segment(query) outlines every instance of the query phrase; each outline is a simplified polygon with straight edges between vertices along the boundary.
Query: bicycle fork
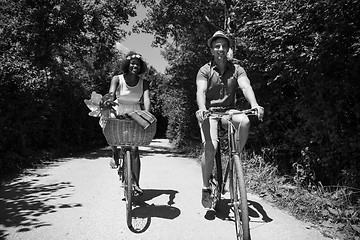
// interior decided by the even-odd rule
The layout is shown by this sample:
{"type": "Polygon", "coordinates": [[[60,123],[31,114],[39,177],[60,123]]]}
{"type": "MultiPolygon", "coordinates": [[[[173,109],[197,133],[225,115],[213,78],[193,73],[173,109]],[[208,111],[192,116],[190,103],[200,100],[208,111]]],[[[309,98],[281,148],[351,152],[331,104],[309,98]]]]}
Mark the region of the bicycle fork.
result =
{"type": "MultiPolygon", "coordinates": [[[[229,160],[225,170],[224,181],[221,182],[221,186],[220,190],[222,194],[225,194],[226,192],[226,188],[225,188],[227,180],[229,176],[229,172],[232,170],[232,166],[229,165],[232,164],[232,159],[235,154],[237,154],[236,149],[236,144],[234,130],[233,126],[229,124],[228,127],[227,132],[228,130],[227,137],[228,135],[229,154],[230,159],[229,160]]],[[[231,123],[232,119],[233,113],[230,112],[229,115],[229,120],[231,123]]],[[[220,158],[220,141],[219,143],[218,150],[216,154],[218,154],[220,158]]]]}
{"type": "MultiPolygon", "coordinates": [[[[235,136],[236,132],[233,126],[229,124],[228,129],[228,141],[230,148],[230,157],[229,161],[227,165],[226,174],[231,176],[228,177],[234,178],[233,174],[234,162],[235,159],[234,158],[235,155],[238,155],[236,143],[236,138],[235,136]]],[[[233,198],[231,202],[228,205],[232,207],[239,206],[240,206],[241,202],[240,201],[236,201],[235,202],[233,198]]],[[[233,113],[229,113],[229,121],[232,122],[233,113]]],[[[232,186],[233,189],[235,189],[235,186],[232,186]]],[[[233,181],[229,181],[232,182],[234,184],[235,182],[233,181]]],[[[224,176],[227,177],[224,179],[227,179],[228,176],[224,176]]]]}

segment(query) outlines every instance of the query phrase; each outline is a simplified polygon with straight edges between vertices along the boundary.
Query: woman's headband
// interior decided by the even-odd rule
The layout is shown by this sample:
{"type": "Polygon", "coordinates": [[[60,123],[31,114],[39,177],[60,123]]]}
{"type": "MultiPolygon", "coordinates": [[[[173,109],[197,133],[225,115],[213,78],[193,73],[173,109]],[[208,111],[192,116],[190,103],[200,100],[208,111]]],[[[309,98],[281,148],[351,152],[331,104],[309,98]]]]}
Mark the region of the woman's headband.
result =
{"type": "Polygon", "coordinates": [[[139,54],[135,54],[131,55],[125,58],[128,60],[135,58],[142,59],[142,56],[139,54]]]}

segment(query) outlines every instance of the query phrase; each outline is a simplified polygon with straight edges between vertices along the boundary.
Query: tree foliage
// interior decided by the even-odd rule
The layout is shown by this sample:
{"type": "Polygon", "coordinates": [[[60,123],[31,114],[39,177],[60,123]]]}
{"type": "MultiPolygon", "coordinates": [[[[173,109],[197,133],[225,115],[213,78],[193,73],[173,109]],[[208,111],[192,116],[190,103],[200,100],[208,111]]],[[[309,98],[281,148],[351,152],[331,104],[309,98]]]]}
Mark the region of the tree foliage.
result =
{"type": "MultiPolygon", "coordinates": [[[[318,180],[328,184],[343,183],[359,187],[360,172],[359,153],[360,140],[359,131],[359,87],[358,80],[360,73],[360,3],[354,0],[334,1],[277,0],[273,1],[261,0],[201,0],[197,1],[183,0],[121,0],[88,0],[23,0],[17,1],[1,0],[0,21],[0,172],[17,167],[17,161],[29,162],[32,151],[40,151],[44,149],[63,149],[105,143],[96,118],[87,117],[88,110],[82,101],[94,91],[101,93],[108,92],[110,78],[117,70],[120,54],[115,49],[115,43],[127,35],[120,25],[129,23],[129,18],[136,15],[136,6],[141,3],[148,8],[147,19],[139,22],[133,31],[154,34],[154,46],[164,46],[163,55],[170,64],[165,75],[156,73],[152,67],[145,77],[151,80],[153,111],[161,123],[167,123],[167,136],[180,147],[194,141],[200,141],[199,129],[194,114],[197,109],[195,98],[196,85],[195,80],[198,69],[212,58],[205,41],[217,30],[222,29],[234,39],[233,59],[245,68],[255,91],[259,103],[265,107],[265,121],[254,128],[247,145],[256,151],[262,151],[269,161],[276,163],[283,172],[288,173],[295,162],[315,171],[318,180]]],[[[249,107],[239,93],[238,106],[249,107]]]]}
{"type": "Polygon", "coordinates": [[[111,75],[116,68],[116,59],[119,57],[115,50],[115,42],[121,40],[127,33],[118,27],[129,22],[129,17],[135,16],[136,2],[128,0],[122,1],[111,1],[52,0],[40,1],[27,0],[13,1],[3,0],[1,4],[0,25],[0,131],[0,173],[17,168],[21,165],[31,164],[31,157],[34,153],[44,150],[54,149],[65,153],[67,149],[84,147],[105,142],[96,119],[88,116],[88,110],[83,102],[94,91],[102,93],[107,91],[111,75]]]}
{"type": "Polygon", "coordinates": [[[206,39],[219,29],[226,31],[234,40],[234,57],[246,70],[260,103],[266,109],[266,121],[255,129],[257,138],[250,139],[249,144],[257,150],[259,144],[270,160],[276,162],[283,171],[289,171],[293,163],[300,163],[315,170],[318,180],[331,184],[342,182],[351,185],[359,185],[359,148],[360,144],[359,127],[359,61],[360,25],[358,16],[360,12],[359,2],[354,0],[336,1],[321,0],[316,2],[287,0],[268,1],[264,0],[227,1],[211,0],[191,1],[187,0],[179,1],[162,0],[150,8],[146,19],[137,25],[142,31],[155,33],[155,45],[167,46],[164,55],[171,65],[167,70],[168,79],[164,96],[164,111],[169,121],[168,136],[176,141],[179,145],[199,136],[193,115],[196,109],[195,96],[195,77],[198,69],[211,59],[206,44],[206,39]]]}

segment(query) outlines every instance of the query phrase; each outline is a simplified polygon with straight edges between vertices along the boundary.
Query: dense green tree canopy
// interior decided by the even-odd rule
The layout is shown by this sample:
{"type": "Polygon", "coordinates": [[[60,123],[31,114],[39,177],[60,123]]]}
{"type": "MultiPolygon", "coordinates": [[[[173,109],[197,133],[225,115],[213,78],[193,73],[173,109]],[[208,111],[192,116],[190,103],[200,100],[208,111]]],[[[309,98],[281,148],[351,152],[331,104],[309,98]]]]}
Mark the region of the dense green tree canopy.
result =
{"type": "MultiPolygon", "coordinates": [[[[192,116],[196,109],[195,98],[195,76],[199,67],[211,58],[205,41],[214,31],[221,29],[229,34],[235,42],[233,50],[235,59],[245,68],[255,90],[258,100],[266,108],[266,121],[253,130],[258,132],[256,141],[250,141],[248,145],[266,150],[267,156],[285,170],[290,168],[292,163],[298,162],[315,170],[318,174],[318,179],[328,183],[344,182],[358,184],[359,161],[359,95],[360,91],[358,82],[360,55],[359,57],[360,24],[358,16],[360,12],[359,2],[354,0],[336,1],[321,0],[317,2],[284,0],[276,1],[213,1],[209,0],[195,1],[176,1],[164,0],[151,7],[145,20],[137,25],[142,31],[155,33],[155,44],[167,46],[164,55],[169,62],[167,91],[164,112],[169,117],[168,136],[176,140],[180,145],[185,139],[196,138],[196,124],[190,125],[195,119],[183,119],[178,116],[192,116]]],[[[239,98],[239,104],[244,99],[239,98]]]]}
{"type": "MultiPolygon", "coordinates": [[[[152,67],[145,77],[151,80],[153,110],[157,117],[167,123],[167,137],[180,146],[199,141],[200,137],[194,113],[197,109],[195,98],[195,79],[198,69],[212,58],[205,41],[218,29],[228,32],[233,40],[233,60],[244,67],[250,79],[260,104],[265,107],[265,121],[253,129],[247,147],[261,152],[283,172],[288,173],[293,163],[299,163],[316,172],[318,180],[328,184],[343,183],[359,187],[360,105],[360,91],[358,81],[360,73],[360,2],[355,0],[334,1],[322,0],[312,2],[301,0],[243,0],[201,0],[197,1],[183,0],[121,0],[52,0],[44,1],[24,0],[16,1],[2,0],[0,11],[0,168],[17,168],[14,159],[26,162],[31,152],[46,149],[61,149],[105,143],[96,119],[87,116],[88,110],[83,102],[94,91],[101,93],[107,92],[112,75],[117,72],[119,60],[123,54],[116,51],[115,44],[128,34],[120,26],[129,23],[130,18],[136,16],[136,5],[141,4],[148,8],[147,18],[136,25],[133,30],[154,34],[154,45],[164,47],[163,54],[170,66],[164,75],[158,74],[152,67]]],[[[248,106],[239,92],[238,104],[242,109],[248,106]]]]}

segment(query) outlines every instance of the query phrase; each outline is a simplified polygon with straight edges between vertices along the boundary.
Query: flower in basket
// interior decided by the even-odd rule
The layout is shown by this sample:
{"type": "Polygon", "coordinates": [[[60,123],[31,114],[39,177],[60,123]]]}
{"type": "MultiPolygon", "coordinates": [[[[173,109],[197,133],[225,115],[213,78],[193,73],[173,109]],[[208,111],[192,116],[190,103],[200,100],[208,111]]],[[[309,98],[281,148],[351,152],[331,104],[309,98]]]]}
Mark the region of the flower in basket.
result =
{"type": "Polygon", "coordinates": [[[113,108],[113,106],[118,105],[115,101],[114,103],[114,94],[112,93],[108,93],[103,96],[101,101],[100,102],[100,107],[101,111],[110,110],[111,110],[111,112],[115,113],[113,108]]]}
{"type": "Polygon", "coordinates": [[[100,117],[101,115],[100,103],[102,99],[102,95],[101,94],[97,94],[94,90],[91,95],[91,99],[87,100],[88,99],[84,100],[84,102],[91,111],[89,114],[89,116],[96,117],[100,117]]]}
{"type": "Polygon", "coordinates": [[[91,99],[87,100],[88,99],[84,100],[84,101],[87,106],[91,111],[88,116],[96,117],[100,117],[99,123],[102,128],[104,128],[106,124],[108,118],[115,118],[116,116],[116,110],[112,107],[119,104],[113,101],[114,96],[113,93],[108,93],[103,96],[93,91],[91,97],[91,99]]]}

